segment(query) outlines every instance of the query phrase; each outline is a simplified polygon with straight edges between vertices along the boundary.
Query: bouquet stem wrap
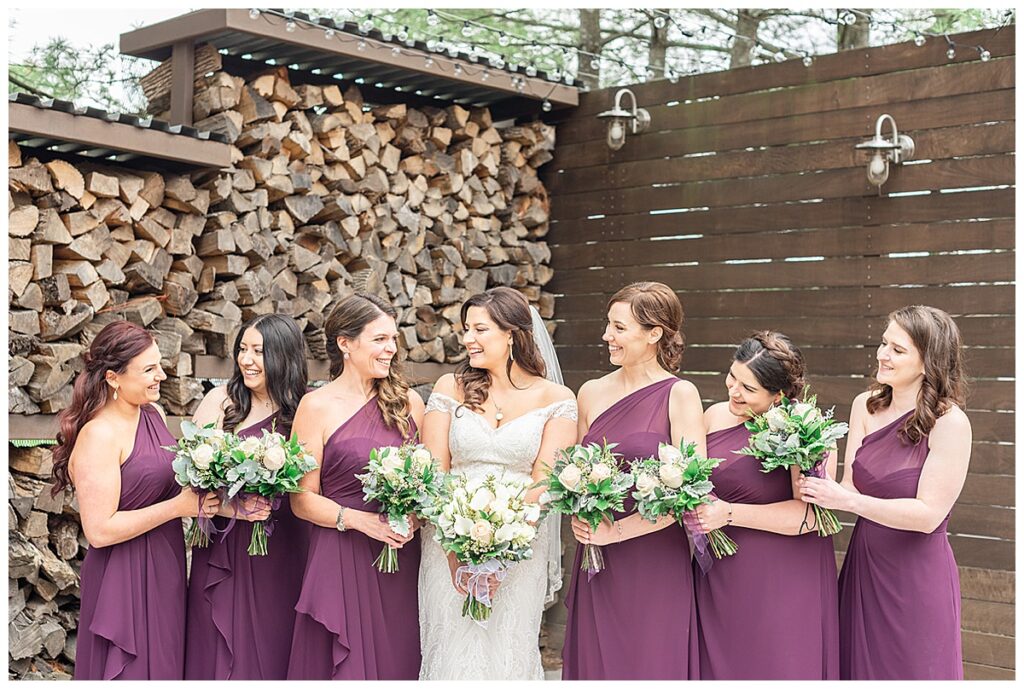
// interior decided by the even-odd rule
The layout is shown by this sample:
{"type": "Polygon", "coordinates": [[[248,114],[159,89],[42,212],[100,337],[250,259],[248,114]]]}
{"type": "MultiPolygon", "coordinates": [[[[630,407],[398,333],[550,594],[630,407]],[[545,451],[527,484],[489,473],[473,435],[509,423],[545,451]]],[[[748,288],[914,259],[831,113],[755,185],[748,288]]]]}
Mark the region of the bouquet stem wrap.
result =
{"type": "Polygon", "coordinates": [[[218,491],[200,490],[193,489],[198,498],[197,516],[193,519],[185,537],[186,545],[193,547],[208,547],[212,536],[218,532],[213,520],[202,513],[202,506],[204,498],[210,493],[218,491]]]}
{"type": "Polygon", "coordinates": [[[699,523],[696,511],[689,510],[683,513],[683,524],[690,535],[692,539],[694,547],[694,555],[703,573],[707,574],[713,564],[713,560],[711,556],[711,549],[708,535],[703,532],[699,523]]]}
{"type": "MultiPolygon", "coordinates": [[[[812,504],[815,517],[816,528],[820,537],[825,537],[835,535],[841,531],[842,527],[832,511],[816,504],[812,504]]],[[[825,464],[825,460],[817,462],[810,470],[802,470],[801,473],[806,476],[818,478],[827,478],[825,464]]]]}
{"type": "MultiPolygon", "coordinates": [[[[276,521],[272,516],[265,520],[253,521],[253,528],[247,553],[251,556],[266,556],[268,552],[268,539],[272,535],[276,521]]],[[[223,532],[222,541],[233,527],[239,515],[246,516],[253,513],[245,508],[244,501],[250,494],[240,494],[231,499],[234,510],[234,514],[228,526],[223,532]]],[[[281,505],[281,496],[277,495],[270,502],[271,511],[276,511],[281,505]]]]}
{"type": "Polygon", "coordinates": [[[588,584],[594,576],[605,568],[605,564],[602,552],[600,546],[587,543],[584,547],[580,569],[587,572],[588,584]]]}
{"type": "Polygon", "coordinates": [[[491,614],[493,601],[490,596],[488,580],[492,574],[500,583],[507,575],[508,569],[505,564],[496,559],[492,559],[480,564],[461,565],[456,572],[456,578],[460,583],[466,578],[464,586],[468,592],[463,608],[463,617],[468,616],[481,627],[486,628],[491,614]]]}

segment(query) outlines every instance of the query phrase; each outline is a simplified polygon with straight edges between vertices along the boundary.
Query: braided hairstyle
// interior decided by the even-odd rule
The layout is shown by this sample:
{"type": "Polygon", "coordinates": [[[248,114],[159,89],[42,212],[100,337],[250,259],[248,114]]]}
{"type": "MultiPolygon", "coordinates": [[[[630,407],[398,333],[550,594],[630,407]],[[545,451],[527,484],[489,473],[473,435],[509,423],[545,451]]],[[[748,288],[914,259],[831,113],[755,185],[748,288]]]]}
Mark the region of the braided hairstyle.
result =
{"type": "Polygon", "coordinates": [[[802,397],[806,384],[806,366],[801,352],[785,334],[767,330],[753,333],[738,346],[733,357],[734,361],[744,363],[752,372],[760,385],[773,394],[781,392],[789,399],[796,399],[802,397]]]}
{"type": "MultiPolygon", "coordinates": [[[[938,418],[954,404],[964,407],[967,394],[966,372],[963,360],[963,345],[959,328],[947,312],[930,306],[910,305],[888,314],[887,322],[898,326],[907,333],[920,354],[924,364],[924,372],[916,408],[899,430],[899,438],[910,444],[916,444],[928,436],[938,418]]],[[[888,408],[892,401],[893,391],[890,385],[880,383],[876,380],[871,386],[867,406],[869,413],[888,408]]]]}
{"type": "Polygon", "coordinates": [[[633,283],[622,288],[609,299],[607,308],[620,301],[629,305],[633,318],[644,328],[648,330],[659,326],[664,333],[657,343],[657,359],[662,368],[673,373],[679,371],[685,343],[681,328],[683,324],[684,316],[682,304],[673,290],[663,283],[647,281],[633,283]]]}
{"type": "Polygon", "coordinates": [[[154,337],[140,326],[125,320],[118,320],[108,324],[98,333],[83,356],[84,368],[75,381],[70,405],[59,413],[58,419],[59,429],[56,438],[58,445],[52,452],[54,483],[50,493],[54,496],[71,484],[68,465],[71,453],[81,429],[98,414],[108,401],[109,387],[105,381],[106,372],[124,373],[130,361],[154,344],[154,337]]]}

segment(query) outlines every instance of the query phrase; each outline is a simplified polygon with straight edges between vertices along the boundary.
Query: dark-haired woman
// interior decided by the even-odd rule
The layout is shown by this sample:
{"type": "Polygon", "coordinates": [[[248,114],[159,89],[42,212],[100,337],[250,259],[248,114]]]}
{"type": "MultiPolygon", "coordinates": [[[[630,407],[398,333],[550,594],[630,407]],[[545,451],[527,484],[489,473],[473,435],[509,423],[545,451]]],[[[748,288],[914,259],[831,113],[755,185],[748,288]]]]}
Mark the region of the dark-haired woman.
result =
{"type": "MultiPolygon", "coordinates": [[[[285,679],[297,602],[308,545],[308,524],[293,515],[287,496],[272,510],[266,500],[251,496],[223,506],[220,513],[235,519],[217,518],[215,524],[222,535],[214,535],[208,548],[193,548],[189,586],[185,679],[285,679]],[[267,556],[249,556],[247,551],[255,521],[269,518],[272,527],[267,556]]],[[[264,430],[289,436],[291,424],[308,380],[304,338],[293,318],[275,314],[256,317],[241,328],[234,345],[234,369],[229,382],[210,391],[197,409],[192,420],[202,427],[210,423],[242,437],[262,437],[264,430]]]]}
{"type": "Polygon", "coordinates": [[[332,381],[302,398],[292,428],[320,466],[300,481],[306,492],[291,496],[294,513],[313,525],[296,615],[288,672],[288,679],[415,680],[420,660],[416,574],[419,564],[418,532],[403,536],[391,530],[375,502],[365,503],[361,483],[354,475],[365,470],[371,448],[399,445],[415,436],[423,418],[423,402],[403,378],[398,357],[396,310],[376,295],[356,293],[344,299],[332,310],[325,324],[332,381]],[[399,549],[399,572],[379,573],[373,563],[385,544],[399,549]]]}
{"type": "MultiPolygon", "coordinates": [[[[532,486],[545,477],[559,450],[575,442],[576,402],[570,389],[547,378],[558,367],[543,324],[522,294],[508,287],[496,287],[469,298],[462,306],[463,343],[469,356],[455,375],[445,375],[437,382],[428,402],[423,440],[445,470],[474,480],[491,473],[532,486]]],[[[543,672],[537,640],[544,606],[560,585],[556,519],[550,519],[539,524],[532,545],[534,557],[510,566],[504,579],[490,581],[494,596],[491,616],[486,629],[462,614],[466,583],[457,572],[461,563],[428,537],[434,529],[427,526],[420,577],[420,623],[423,659],[420,680],[542,680],[543,672]]],[[[544,488],[532,487],[524,494],[527,501],[537,502],[544,488]]]]}
{"type": "Polygon", "coordinates": [[[946,531],[949,514],[960,493],[968,471],[972,438],[971,424],[963,409],[966,393],[961,337],[955,322],[946,312],[928,306],[908,306],[891,313],[876,354],[878,368],[873,386],[853,400],[842,484],[828,479],[804,478],[800,484],[805,501],[859,515],[839,578],[840,660],[842,680],[950,680],[963,678],[960,627],[960,594],[958,572],[946,531]]]}
{"type": "MultiPolygon", "coordinates": [[[[695,589],[699,634],[701,679],[729,680],[834,680],[839,678],[839,637],[835,555],[831,538],[816,535],[813,509],[794,495],[800,472],[777,469],[766,474],[756,459],[735,453],[748,445],[750,434],[745,425],[751,414],[762,414],[783,397],[799,398],[804,391],[806,370],[801,351],[783,334],[762,330],[742,342],[736,350],[725,382],[729,400],[710,406],[705,412],[708,456],[723,459],[711,475],[718,501],[697,508],[698,521],[706,532],[720,527],[739,545],[737,554],[716,561],[706,575],[695,566],[695,589]]],[[[826,462],[829,475],[834,475],[836,458],[833,452],[826,462]]]]}
{"type": "MultiPolygon", "coordinates": [[[[698,678],[696,628],[690,551],[685,531],[667,516],[651,524],[636,513],[633,498],[627,498],[622,512],[617,514],[614,523],[603,522],[595,532],[580,519],[572,518],[573,533],[580,544],[601,545],[606,568],[591,578],[579,571],[582,548],[578,547],[567,602],[568,616],[563,657],[563,679],[651,679],[678,680],[698,678]]],[[[622,456],[623,470],[634,459],[657,456],[660,443],[694,442],[702,455],[706,449],[700,397],[694,384],[676,377],[683,351],[683,308],[673,290],[659,282],[640,282],[624,287],[609,299],[605,334],[610,363],[619,368],[606,376],[584,383],[579,392],[579,434],[582,443],[618,443],[614,451],[622,456]]]]}
{"type": "Polygon", "coordinates": [[[60,429],[54,454],[55,493],[73,483],[77,494],[83,530],[90,545],[80,570],[80,608],[75,679],[178,680],[183,679],[186,587],[184,538],[181,517],[216,514],[220,502],[212,495],[199,501],[191,490],[177,486],[171,465],[173,453],[163,448],[175,442],[156,403],[160,396],[160,384],[166,377],[160,366],[161,354],[152,336],[139,326],[126,321],[114,321],[97,333],[84,357],[85,365],[75,382],[71,404],[59,415],[60,429]]]}

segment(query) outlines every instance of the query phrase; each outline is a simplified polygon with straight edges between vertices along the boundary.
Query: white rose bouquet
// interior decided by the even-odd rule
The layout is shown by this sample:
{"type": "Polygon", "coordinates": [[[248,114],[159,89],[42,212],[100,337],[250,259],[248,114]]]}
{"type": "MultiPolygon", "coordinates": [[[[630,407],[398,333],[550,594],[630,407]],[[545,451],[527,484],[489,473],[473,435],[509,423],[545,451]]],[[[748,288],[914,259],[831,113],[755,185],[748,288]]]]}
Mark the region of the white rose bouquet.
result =
{"type": "MultiPolygon", "coordinates": [[[[837,442],[848,433],[848,425],[833,420],[834,407],[823,413],[816,405],[816,396],[807,397],[802,401],[789,400],[784,395],[779,404],[770,408],[765,414],[755,416],[745,424],[751,435],[748,447],[739,450],[738,454],[748,455],[761,460],[763,472],[767,473],[778,468],[787,468],[796,465],[804,476],[825,477],[825,462],[830,452],[836,450],[837,442]]],[[[832,511],[813,505],[819,535],[823,537],[837,534],[842,528],[832,511]]]]}
{"type": "MultiPolygon", "coordinates": [[[[264,429],[262,437],[251,436],[244,440],[232,435],[233,441],[229,454],[229,465],[225,473],[227,484],[227,498],[233,499],[240,494],[256,494],[268,499],[273,510],[279,507],[281,496],[290,493],[303,492],[298,482],[305,474],[317,468],[315,458],[305,451],[295,435],[288,439],[276,432],[269,432],[264,429]]],[[[255,521],[247,554],[254,556],[265,556],[268,552],[268,539],[272,534],[273,522],[255,521]]],[[[236,498],[233,503],[237,512],[242,505],[236,498]]]]}
{"type": "Polygon", "coordinates": [[[434,518],[437,527],[435,539],[445,551],[454,553],[460,562],[469,563],[458,568],[456,575],[460,580],[466,576],[468,594],[461,612],[483,626],[490,617],[492,601],[489,594],[488,579],[491,574],[500,581],[506,576],[508,564],[532,558],[532,542],[537,533],[535,525],[541,516],[540,505],[524,502],[527,483],[489,474],[482,478],[467,479],[463,476],[450,476],[439,510],[434,518]]]}
{"type": "Polygon", "coordinates": [[[707,555],[708,546],[717,559],[736,554],[738,548],[733,540],[718,528],[705,534],[695,527],[694,511],[699,505],[709,503],[712,499],[713,484],[710,479],[712,470],[720,463],[720,459],[706,458],[697,453],[695,443],[683,441],[679,447],[663,443],[659,444],[658,456],[635,461],[631,469],[636,489],[633,495],[637,502],[637,508],[642,517],[652,522],[664,515],[670,515],[689,530],[693,539],[698,562],[705,572],[709,569],[711,562],[707,555]]]}
{"type": "MultiPolygon", "coordinates": [[[[377,500],[381,505],[382,514],[386,514],[390,528],[401,536],[407,536],[412,526],[406,517],[411,513],[428,519],[433,513],[442,488],[442,475],[436,461],[422,444],[405,443],[399,447],[385,446],[371,450],[366,473],[355,475],[362,483],[366,501],[377,500]]],[[[386,544],[374,564],[381,573],[392,573],[399,571],[398,550],[386,544]]]]}
{"type": "MultiPolygon", "coordinates": [[[[230,453],[238,438],[214,427],[213,422],[201,428],[190,420],[183,420],[181,424],[182,437],[176,445],[163,448],[173,451],[175,455],[172,465],[176,482],[181,486],[190,486],[197,495],[199,502],[207,492],[223,493],[228,481],[226,475],[231,465],[230,453]]],[[[209,545],[211,535],[215,530],[212,520],[201,515],[193,519],[186,533],[186,544],[192,547],[205,547],[209,545]]]]}
{"type": "MultiPolygon", "coordinates": [[[[575,445],[562,450],[544,484],[550,497],[549,509],[557,513],[576,516],[596,530],[603,520],[614,522],[614,511],[622,511],[625,497],[633,483],[633,475],[620,469],[616,456],[612,451],[616,444],[603,444],[575,445]]],[[[585,544],[580,569],[588,572],[588,580],[604,568],[604,559],[599,546],[585,544]]]]}

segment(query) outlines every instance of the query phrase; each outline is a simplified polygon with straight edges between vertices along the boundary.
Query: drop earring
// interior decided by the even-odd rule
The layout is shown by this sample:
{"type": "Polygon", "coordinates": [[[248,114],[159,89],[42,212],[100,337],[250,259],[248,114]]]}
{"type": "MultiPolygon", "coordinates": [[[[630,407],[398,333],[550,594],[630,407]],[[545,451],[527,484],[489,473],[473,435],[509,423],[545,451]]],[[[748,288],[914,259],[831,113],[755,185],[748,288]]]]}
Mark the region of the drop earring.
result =
{"type": "Polygon", "coordinates": [[[117,388],[114,388],[113,395],[112,397],[114,401],[117,401],[118,399],[118,392],[117,388]]]}
{"type": "Polygon", "coordinates": [[[509,341],[509,358],[512,363],[516,362],[515,361],[514,356],[514,342],[511,338],[509,341]]]}

